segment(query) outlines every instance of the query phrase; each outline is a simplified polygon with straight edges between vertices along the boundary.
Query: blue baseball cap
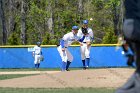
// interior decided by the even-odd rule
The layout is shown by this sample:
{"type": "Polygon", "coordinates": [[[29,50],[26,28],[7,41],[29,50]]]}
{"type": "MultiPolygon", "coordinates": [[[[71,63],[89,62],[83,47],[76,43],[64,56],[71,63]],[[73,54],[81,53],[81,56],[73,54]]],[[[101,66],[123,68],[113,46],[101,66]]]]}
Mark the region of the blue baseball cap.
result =
{"type": "Polygon", "coordinates": [[[78,30],[80,28],[78,26],[74,26],[73,25],[72,30],[78,30]]]}
{"type": "Polygon", "coordinates": [[[35,43],[38,45],[39,45],[42,43],[40,42],[35,43]]]}
{"type": "Polygon", "coordinates": [[[83,24],[88,24],[88,20],[83,20],[83,24]]]}

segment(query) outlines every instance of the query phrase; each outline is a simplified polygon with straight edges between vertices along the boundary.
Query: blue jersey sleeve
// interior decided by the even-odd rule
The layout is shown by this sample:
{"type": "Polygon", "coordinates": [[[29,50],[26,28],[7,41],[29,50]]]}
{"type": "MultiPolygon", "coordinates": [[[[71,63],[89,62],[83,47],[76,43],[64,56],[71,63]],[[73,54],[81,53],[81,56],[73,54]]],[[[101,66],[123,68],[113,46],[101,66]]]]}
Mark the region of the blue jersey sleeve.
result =
{"type": "Polygon", "coordinates": [[[83,42],[83,41],[85,38],[85,36],[82,37],[82,38],[77,41],[82,42],[83,42]]]}
{"type": "Polygon", "coordinates": [[[91,37],[91,41],[93,42],[94,41],[94,37],[91,37]]]}
{"type": "Polygon", "coordinates": [[[64,47],[64,40],[61,39],[60,42],[61,47],[62,46],[63,49],[64,47]]]}

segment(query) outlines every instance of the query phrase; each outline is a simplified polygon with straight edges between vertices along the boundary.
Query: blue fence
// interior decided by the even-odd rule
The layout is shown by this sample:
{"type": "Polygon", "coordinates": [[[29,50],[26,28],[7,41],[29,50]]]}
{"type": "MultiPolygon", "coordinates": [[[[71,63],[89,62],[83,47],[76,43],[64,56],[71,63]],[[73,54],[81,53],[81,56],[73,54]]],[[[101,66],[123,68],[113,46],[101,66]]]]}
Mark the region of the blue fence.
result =
{"type": "MultiPolygon", "coordinates": [[[[126,59],[121,53],[121,48],[116,51],[115,46],[92,46],[91,49],[91,53],[90,66],[93,67],[126,67],[126,59]]],[[[34,58],[32,56],[32,52],[30,52],[29,48],[8,48],[4,47],[3,49],[1,46],[0,51],[0,68],[34,68],[34,58]]],[[[43,68],[57,68],[61,66],[61,59],[58,52],[56,47],[43,47],[42,49],[44,57],[45,58],[43,62],[42,61],[40,67],[43,68]]],[[[72,47],[72,46],[68,48],[69,50],[72,54],[74,58],[73,62],[72,62],[70,67],[82,67],[82,65],[80,53],[80,47],[76,46],[72,47]]]]}

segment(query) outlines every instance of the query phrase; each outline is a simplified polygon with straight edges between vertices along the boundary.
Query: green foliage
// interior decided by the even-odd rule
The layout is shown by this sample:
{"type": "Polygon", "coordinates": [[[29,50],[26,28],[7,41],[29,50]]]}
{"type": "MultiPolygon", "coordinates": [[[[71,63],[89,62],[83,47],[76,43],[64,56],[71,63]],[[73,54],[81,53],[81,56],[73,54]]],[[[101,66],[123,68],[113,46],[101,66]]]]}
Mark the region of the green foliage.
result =
{"type": "Polygon", "coordinates": [[[112,29],[109,29],[106,33],[104,37],[103,36],[103,40],[102,43],[105,44],[116,44],[117,42],[117,35],[116,37],[112,29]]]}
{"type": "Polygon", "coordinates": [[[46,32],[46,34],[43,39],[42,44],[44,45],[48,45],[50,41],[50,33],[46,32]]]}
{"type": "Polygon", "coordinates": [[[52,38],[54,37],[56,36],[54,35],[49,34],[51,33],[46,32],[46,35],[44,37],[42,41],[42,45],[46,45],[51,44],[49,45],[54,45],[58,44],[58,39],[57,38],[52,38]],[[49,37],[53,37],[51,38],[49,37]]]}
{"type": "MultiPolygon", "coordinates": [[[[48,12],[46,11],[44,6],[47,6],[47,4],[46,5],[45,4],[43,4],[44,6],[41,6],[42,3],[36,4],[34,1],[32,1],[30,7],[29,15],[28,15],[30,18],[33,18],[31,20],[38,22],[38,23],[42,23],[42,22],[48,16],[48,12]],[[38,6],[39,5],[39,6],[38,6]]],[[[42,0],[40,1],[43,2],[42,0]]],[[[44,2],[44,3],[46,3],[44,2]]]]}
{"type": "Polygon", "coordinates": [[[57,45],[59,41],[56,39],[51,39],[49,42],[50,45],[57,45]]]}
{"type": "MultiPolygon", "coordinates": [[[[27,44],[35,44],[35,42],[40,41],[44,44],[57,44],[57,41],[66,33],[71,31],[71,27],[74,25],[82,26],[82,20],[85,19],[89,20],[89,27],[91,27],[92,28],[94,33],[95,43],[116,43],[115,36],[110,37],[112,41],[107,40],[108,34],[112,34],[113,33],[109,33],[114,31],[116,36],[117,31],[120,31],[119,27],[120,19],[119,17],[121,13],[120,12],[120,0],[82,0],[81,7],[82,13],[79,9],[79,0],[30,0],[26,0],[26,14],[25,12],[26,20],[26,30],[27,44]],[[49,29],[49,22],[52,26],[52,29],[49,29]],[[93,18],[92,22],[88,19],[93,18]],[[52,22],[50,22],[50,19],[52,19],[52,22]],[[108,30],[111,29],[113,30],[108,30]]],[[[9,36],[7,45],[8,44],[13,45],[21,44],[21,36],[20,38],[21,30],[21,3],[19,0],[15,0],[16,3],[13,2],[15,5],[13,14],[15,23],[14,33],[8,33],[9,36]]],[[[5,11],[7,20],[7,24],[9,23],[9,19],[11,14],[9,14],[9,10],[8,12],[9,7],[5,7],[5,11]]],[[[7,26],[7,30],[9,26],[8,24],[7,26]]]]}
{"type": "Polygon", "coordinates": [[[10,35],[8,39],[8,44],[11,45],[19,45],[20,44],[19,37],[20,37],[19,34],[18,34],[15,32],[11,34],[10,35]]]}
{"type": "Polygon", "coordinates": [[[43,38],[45,34],[44,34],[46,30],[46,24],[45,24],[47,20],[47,16],[48,18],[49,16],[48,10],[47,12],[46,9],[48,5],[49,2],[45,1],[47,0],[39,0],[41,1],[35,0],[30,0],[30,10],[28,10],[26,20],[27,34],[26,33],[27,37],[27,44],[35,44],[35,42],[40,41],[42,41],[42,37],[43,38]]]}
{"type": "Polygon", "coordinates": [[[96,11],[102,10],[104,6],[104,1],[102,0],[93,0],[92,4],[93,3],[94,3],[96,7],[96,11]]]}

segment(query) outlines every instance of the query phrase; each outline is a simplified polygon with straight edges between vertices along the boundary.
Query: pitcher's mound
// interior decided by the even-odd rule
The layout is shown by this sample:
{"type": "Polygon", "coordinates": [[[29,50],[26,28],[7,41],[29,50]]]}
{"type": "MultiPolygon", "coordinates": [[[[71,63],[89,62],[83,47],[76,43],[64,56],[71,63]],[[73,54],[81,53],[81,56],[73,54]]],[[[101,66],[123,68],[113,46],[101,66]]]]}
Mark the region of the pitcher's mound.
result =
{"type": "Polygon", "coordinates": [[[127,79],[131,76],[134,71],[134,69],[124,68],[107,68],[105,69],[101,69],[83,70],[75,70],[67,72],[49,73],[41,73],[38,75],[28,76],[19,78],[4,80],[0,80],[0,87],[5,87],[28,88],[57,88],[76,87],[98,87],[100,88],[105,87],[110,88],[114,87],[115,88],[120,86],[124,83],[125,83],[127,79]]]}

